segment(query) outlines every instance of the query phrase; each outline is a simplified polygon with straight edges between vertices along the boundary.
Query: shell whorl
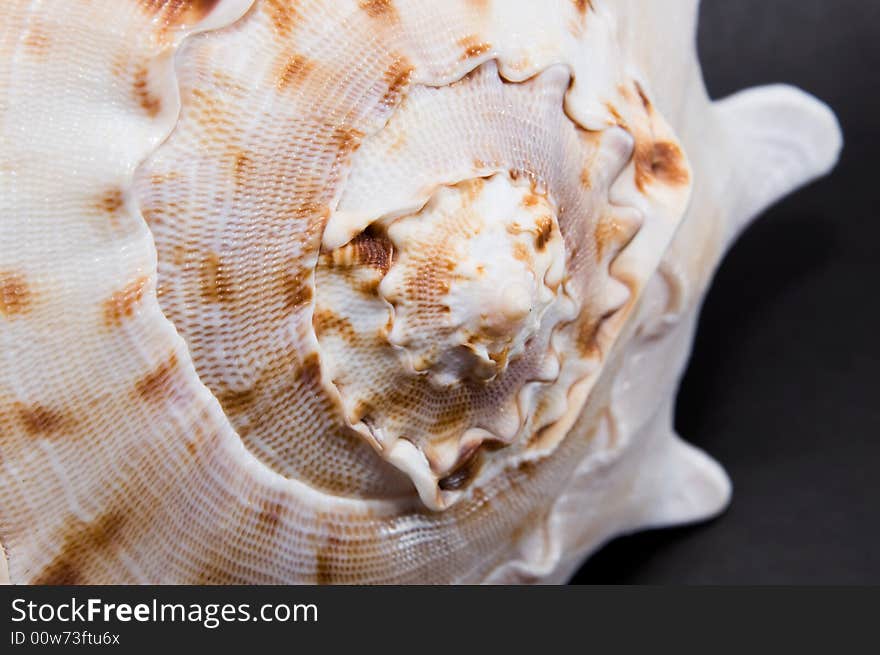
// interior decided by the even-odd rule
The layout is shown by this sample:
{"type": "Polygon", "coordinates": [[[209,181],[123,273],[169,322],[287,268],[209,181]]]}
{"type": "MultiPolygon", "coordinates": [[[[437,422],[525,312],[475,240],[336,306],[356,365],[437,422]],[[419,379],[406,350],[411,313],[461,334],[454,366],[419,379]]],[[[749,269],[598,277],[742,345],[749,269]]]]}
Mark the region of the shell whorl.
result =
{"type": "MultiPolygon", "coordinates": [[[[364,29],[380,29],[385,37],[379,56],[355,76],[338,48],[311,36],[307,13],[291,30],[304,36],[282,41],[271,94],[280,100],[267,111],[243,113],[233,100],[250,104],[246,81],[193,55],[192,82],[182,69],[183,111],[171,139],[140,169],[135,188],[158,247],[160,305],[189,344],[201,379],[217,397],[247,447],[272,469],[344,495],[399,495],[404,489],[355,443],[361,442],[409,476],[427,507],[441,510],[460,499],[475,478],[548,455],[581,409],[569,399],[572,388],[602,369],[602,354],[614,342],[613,316],[638,295],[639,270],[612,272],[621,251],[648,222],[659,238],[645,247],[648,261],[658,259],[683,210],[690,179],[683,156],[637,82],[623,74],[580,122],[565,110],[573,76],[569,67],[533,61],[486,39],[463,35],[455,59],[422,60],[407,38],[401,5],[394,14],[354,8],[364,29]],[[322,85],[340,70],[350,79],[337,96],[327,97],[322,85]],[[278,143],[287,120],[296,123],[295,138],[278,143]],[[183,206],[170,222],[164,193],[183,206]],[[201,80],[222,75],[208,93],[201,80]],[[236,133],[223,128],[224,116],[236,121],[236,133]]],[[[598,14],[584,30],[610,30],[598,14]]]]}
{"type": "Polygon", "coordinates": [[[517,186],[504,174],[485,179],[479,178],[440,188],[420,212],[396,219],[387,229],[392,261],[383,276],[380,270],[366,286],[361,278],[345,289],[348,271],[331,267],[319,275],[316,310],[324,360],[341,397],[347,418],[384,456],[412,477],[425,503],[436,510],[447,506],[478,471],[475,465],[484,445],[509,445],[535,426],[527,424],[540,397],[539,386],[556,381],[562,364],[551,343],[557,325],[574,320],[576,307],[564,292],[565,249],[551,205],[527,184],[517,186]],[[351,326],[350,332],[332,329],[341,324],[351,326]],[[325,301],[324,288],[333,289],[325,301]]]}

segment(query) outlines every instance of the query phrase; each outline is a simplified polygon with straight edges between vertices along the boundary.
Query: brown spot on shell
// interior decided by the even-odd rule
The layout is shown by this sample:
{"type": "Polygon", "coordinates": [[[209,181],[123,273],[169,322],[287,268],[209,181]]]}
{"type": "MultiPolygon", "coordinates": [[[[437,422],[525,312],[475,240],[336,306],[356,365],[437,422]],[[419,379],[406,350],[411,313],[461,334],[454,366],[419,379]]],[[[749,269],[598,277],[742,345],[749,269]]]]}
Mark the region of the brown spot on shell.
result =
{"type": "Polygon", "coordinates": [[[526,262],[530,261],[530,258],[528,250],[525,245],[518,241],[513,244],[513,252],[514,258],[520,261],[526,262]]]}
{"type": "Polygon", "coordinates": [[[512,180],[517,181],[524,178],[527,179],[534,187],[537,183],[537,179],[535,175],[531,171],[527,171],[520,168],[508,168],[508,174],[512,180]]]}
{"type": "Polygon", "coordinates": [[[204,19],[218,4],[220,0],[140,0],[142,7],[151,15],[161,15],[161,19],[165,26],[172,27],[186,25],[192,25],[204,19]]]}
{"type": "Polygon", "coordinates": [[[237,415],[247,411],[258,397],[255,388],[250,388],[242,391],[232,390],[226,390],[218,395],[218,399],[225,413],[229,415],[237,415]]]}
{"type": "Polygon", "coordinates": [[[527,478],[533,477],[538,471],[538,462],[531,460],[523,460],[518,463],[517,467],[517,471],[527,478]]]}
{"type": "Polygon", "coordinates": [[[41,59],[47,57],[51,44],[51,40],[45,26],[41,23],[35,21],[29,28],[22,41],[25,51],[33,57],[41,59]]]}
{"type": "Polygon", "coordinates": [[[135,73],[133,84],[133,94],[135,99],[138,104],[149,117],[154,117],[158,115],[161,109],[161,99],[157,96],[153,94],[150,87],[149,70],[146,66],[140,66],[135,73]]]}
{"type": "Polygon", "coordinates": [[[96,209],[103,213],[114,215],[124,206],[124,193],[122,189],[115,187],[107,190],[100,194],[95,203],[96,209]]]}
{"type": "Polygon", "coordinates": [[[396,9],[393,4],[392,0],[359,0],[358,6],[372,18],[389,20],[396,18],[397,14],[396,9]]]}
{"type": "Polygon", "coordinates": [[[305,202],[294,207],[289,211],[292,217],[298,219],[314,219],[323,224],[329,218],[331,211],[328,205],[317,202],[305,202]]]}
{"type": "Polygon", "coordinates": [[[150,228],[155,228],[163,224],[166,213],[165,208],[158,206],[141,206],[141,216],[150,228]]]}
{"type": "Polygon", "coordinates": [[[394,153],[398,152],[406,145],[407,141],[407,134],[405,130],[401,130],[392,144],[389,146],[388,153],[394,153]]]}
{"type": "Polygon", "coordinates": [[[221,261],[219,255],[213,252],[208,252],[202,258],[200,265],[200,274],[199,278],[201,298],[208,302],[226,302],[233,299],[235,289],[225,265],[221,261]]]}
{"type": "Polygon", "coordinates": [[[356,331],[350,320],[345,317],[336,314],[331,310],[327,308],[320,308],[315,311],[313,315],[313,323],[316,334],[321,335],[329,333],[334,333],[339,335],[346,341],[351,343],[357,340],[358,336],[356,331]]]}
{"type": "Polygon", "coordinates": [[[390,108],[394,107],[399,103],[404,91],[410,82],[414,68],[407,58],[401,56],[395,59],[386,71],[383,77],[384,82],[387,84],[387,90],[383,96],[381,103],[385,107],[390,108]]]}
{"type": "Polygon", "coordinates": [[[181,172],[171,170],[159,173],[152,173],[150,176],[150,183],[154,186],[160,186],[180,179],[182,176],[181,172]]]}
{"type": "Polygon", "coordinates": [[[491,0],[468,0],[468,4],[480,13],[485,14],[491,6],[491,0]]]}
{"type": "Polygon", "coordinates": [[[339,153],[341,159],[348,156],[358,149],[364,136],[363,132],[354,128],[346,127],[336,127],[333,132],[332,141],[335,145],[339,153]]]}
{"type": "Polygon", "coordinates": [[[334,266],[348,267],[367,266],[380,270],[383,275],[387,273],[391,265],[393,256],[393,244],[384,232],[371,225],[362,232],[346,245],[333,251],[331,261],[334,266]]]}
{"type": "Polygon", "coordinates": [[[471,499],[474,505],[482,511],[487,511],[492,504],[492,500],[481,487],[473,486],[471,489],[471,499]]]}
{"type": "Polygon", "coordinates": [[[60,551],[31,583],[35,585],[64,585],[83,584],[88,577],[85,570],[91,558],[99,559],[103,553],[115,548],[120,534],[127,520],[126,513],[119,511],[109,511],[88,523],[73,517],[62,524],[67,526],[67,531],[59,540],[62,544],[60,551]]]}
{"type": "Polygon", "coordinates": [[[537,222],[537,231],[535,239],[535,246],[539,253],[543,251],[553,232],[553,224],[552,217],[546,215],[540,217],[537,222]]]}
{"type": "Polygon", "coordinates": [[[591,0],[572,0],[575,7],[579,14],[584,15],[589,10],[593,9],[592,5],[591,0]]]}
{"type": "Polygon", "coordinates": [[[172,387],[175,375],[179,368],[179,364],[176,353],[172,353],[168,359],[136,381],[135,385],[135,389],[138,395],[143,399],[149,401],[158,401],[162,399],[165,393],[172,387]]]}
{"type": "Polygon", "coordinates": [[[316,562],[315,583],[321,585],[326,585],[333,584],[337,579],[336,571],[337,567],[337,558],[344,554],[345,550],[345,543],[340,537],[331,534],[326,539],[324,543],[317,549],[315,561],[316,562]]]}
{"type": "Polygon", "coordinates": [[[288,313],[307,305],[311,300],[313,296],[313,290],[310,270],[301,270],[295,274],[287,270],[282,274],[280,282],[282,291],[283,303],[284,311],[288,313]]]}
{"type": "Polygon", "coordinates": [[[17,316],[26,313],[32,303],[32,294],[22,274],[9,271],[0,271],[0,315],[8,317],[17,316]]]}
{"type": "Polygon", "coordinates": [[[36,585],[48,585],[52,586],[69,585],[76,585],[84,583],[81,572],[74,567],[72,563],[65,560],[56,558],[33,580],[31,584],[36,585]]]}
{"type": "Polygon", "coordinates": [[[540,201],[539,196],[530,193],[524,196],[522,203],[525,208],[531,208],[537,205],[540,201]]]}
{"type": "Polygon", "coordinates": [[[636,145],[634,156],[636,168],[636,185],[642,191],[654,181],[671,186],[681,186],[687,184],[690,178],[682,151],[676,144],[666,141],[642,142],[636,145]]]}
{"type": "Polygon", "coordinates": [[[480,56],[488,52],[492,49],[492,45],[490,43],[481,41],[477,35],[470,35],[460,40],[459,43],[465,49],[461,59],[465,60],[471,58],[480,56]]]}
{"type": "Polygon", "coordinates": [[[642,87],[638,82],[634,82],[634,85],[645,110],[650,114],[652,111],[652,104],[642,87]]]}
{"type": "Polygon", "coordinates": [[[71,428],[75,422],[71,416],[60,410],[49,408],[39,404],[29,406],[22,403],[16,403],[15,407],[18,418],[24,429],[29,435],[34,437],[51,435],[71,428]]]}
{"type": "Polygon", "coordinates": [[[321,382],[322,376],[319,353],[312,352],[305,357],[296,372],[296,378],[303,382],[304,385],[311,388],[315,388],[319,386],[321,382]]]}
{"type": "Polygon", "coordinates": [[[104,326],[110,328],[120,326],[125,319],[132,317],[138,304],[141,302],[145,288],[149,280],[149,276],[142,276],[131,282],[122,289],[113,294],[104,304],[104,326]]]}
{"type": "MultiPolygon", "coordinates": [[[[192,111],[195,120],[203,126],[208,139],[215,139],[219,142],[226,142],[230,141],[231,126],[234,121],[233,111],[230,106],[231,101],[226,98],[199,88],[193,88],[182,98],[182,102],[187,109],[192,111]]],[[[229,91],[230,95],[241,97],[241,92],[229,91]]]]}
{"type": "Polygon", "coordinates": [[[304,55],[300,54],[295,54],[286,58],[276,81],[276,87],[279,91],[283,91],[302,82],[314,68],[315,63],[304,55]]]}
{"type": "Polygon", "coordinates": [[[606,103],[605,107],[611,116],[613,120],[613,124],[617,125],[626,130],[626,122],[618,110],[611,103],[606,103]]]}
{"type": "Polygon", "coordinates": [[[591,315],[588,308],[584,308],[576,319],[575,327],[576,331],[575,334],[576,346],[580,355],[585,358],[593,359],[602,355],[601,350],[597,342],[598,332],[605,317],[600,317],[598,320],[591,315]]]}
{"type": "Polygon", "coordinates": [[[590,189],[592,186],[592,178],[589,166],[587,166],[582,169],[580,176],[580,181],[582,186],[586,189],[590,189]]]}
{"type": "Polygon", "coordinates": [[[479,198],[485,186],[485,178],[478,177],[463,181],[459,184],[459,188],[465,191],[467,199],[472,202],[479,198]]]}
{"type": "Polygon", "coordinates": [[[610,247],[616,247],[617,252],[628,245],[634,236],[638,233],[639,225],[625,222],[612,215],[599,217],[594,230],[594,242],[597,261],[602,261],[605,253],[610,247]]]}
{"type": "Polygon", "coordinates": [[[255,167],[253,158],[250,154],[243,150],[234,150],[232,153],[232,167],[235,184],[240,187],[247,186],[248,182],[254,178],[254,171],[255,167]]]}
{"type": "Polygon", "coordinates": [[[265,0],[259,7],[267,12],[274,29],[278,36],[283,37],[289,37],[297,20],[299,17],[294,0],[265,0]]]}

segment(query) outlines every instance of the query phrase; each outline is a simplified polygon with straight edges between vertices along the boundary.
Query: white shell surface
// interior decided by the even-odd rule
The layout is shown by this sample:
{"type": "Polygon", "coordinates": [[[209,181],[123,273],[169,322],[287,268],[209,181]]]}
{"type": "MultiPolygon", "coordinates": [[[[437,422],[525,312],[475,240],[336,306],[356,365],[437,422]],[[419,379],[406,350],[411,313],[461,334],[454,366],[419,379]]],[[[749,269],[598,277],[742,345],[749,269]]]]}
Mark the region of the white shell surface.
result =
{"type": "Polygon", "coordinates": [[[224,0],[12,1],[0,7],[0,357],[0,532],[12,582],[342,582],[562,582],[590,550],[623,531],[704,519],[725,507],[731,489],[722,469],[672,433],[672,399],[687,355],[700,299],[725,248],[753,215],[787,191],[829,169],[840,147],[839,129],[827,107],[789,87],[751,90],[714,105],[705,96],[693,48],[696,1],[475,2],[224,0]]]}

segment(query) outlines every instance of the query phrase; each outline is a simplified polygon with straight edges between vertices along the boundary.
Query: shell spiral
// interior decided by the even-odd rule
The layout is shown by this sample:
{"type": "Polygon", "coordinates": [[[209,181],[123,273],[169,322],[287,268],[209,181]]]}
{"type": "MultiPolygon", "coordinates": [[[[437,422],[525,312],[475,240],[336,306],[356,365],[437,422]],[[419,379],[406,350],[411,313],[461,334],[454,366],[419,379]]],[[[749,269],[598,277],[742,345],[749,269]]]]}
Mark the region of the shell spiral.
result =
{"type": "MultiPolygon", "coordinates": [[[[2,8],[3,152],[0,161],[0,324],[5,368],[0,374],[1,465],[0,528],[12,579],[37,582],[436,582],[562,579],[583,554],[620,530],[695,519],[715,512],[727,501],[727,480],[715,463],[673,437],[668,426],[671,393],[684,359],[697,301],[732,229],[716,217],[730,169],[706,161],[732,161],[733,139],[702,148],[699,134],[726,134],[703,92],[689,41],[696,4],[682,0],[664,14],[644,3],[369,0],[145,0],[31,3],[15,0],[2,8]],[[709,171],[703,192],[695,191],[696,169],[709,171]]],[[[792,172],[788,186],[830,164],[832,142],[809,170],[792,172]]],[[[739,212],[753,214],[775,189],[739,212]]],[[[814,120],[827,127],[828,117],[813,107],[814,120]]]]}

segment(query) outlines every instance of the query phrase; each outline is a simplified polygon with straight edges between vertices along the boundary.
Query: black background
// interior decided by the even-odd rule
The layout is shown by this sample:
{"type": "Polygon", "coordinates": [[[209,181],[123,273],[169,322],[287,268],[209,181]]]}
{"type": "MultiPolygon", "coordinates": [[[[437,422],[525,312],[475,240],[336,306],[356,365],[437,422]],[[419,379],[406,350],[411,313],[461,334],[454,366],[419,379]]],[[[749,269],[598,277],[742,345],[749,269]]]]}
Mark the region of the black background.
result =
{"type": "Polygon", "coordinates": [[[875,0],[703,0],[698,45],[709,92],[714,99],[751,85],[788,81],[827,101],[840,118],[846,143],[841,162],[832,175],[785,199],[756,221],[724,260],[704,307],[692,359],[678,399],[676,425],[680,435],[720,460],[734,482],[731,508],[717,520],[699,526],[650,532],[617,539],[593,556],[574,577],[574,583],[880,583],[880,300],[880,219],[875,208],[880,197],[880,148],[875,137],[880,121],[880,3],[875,0]]]}

